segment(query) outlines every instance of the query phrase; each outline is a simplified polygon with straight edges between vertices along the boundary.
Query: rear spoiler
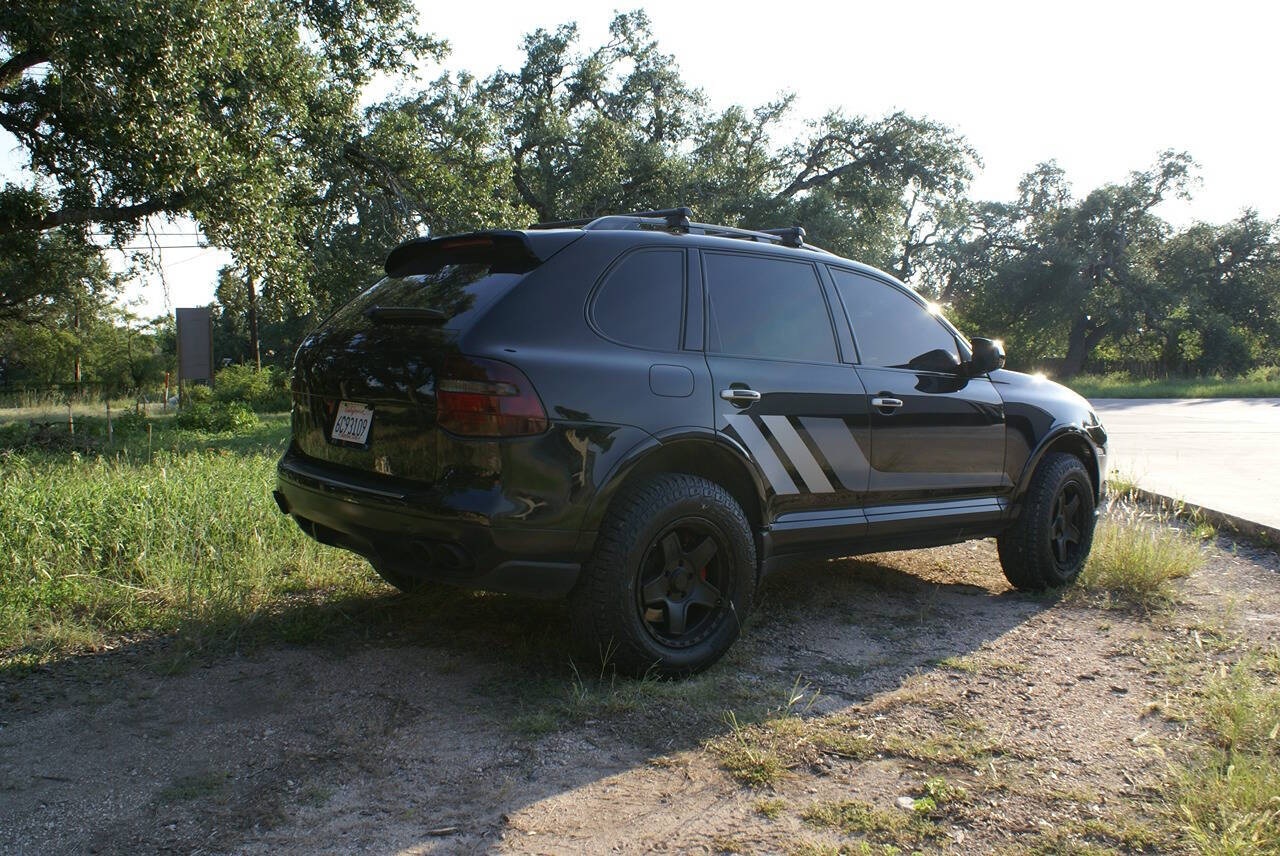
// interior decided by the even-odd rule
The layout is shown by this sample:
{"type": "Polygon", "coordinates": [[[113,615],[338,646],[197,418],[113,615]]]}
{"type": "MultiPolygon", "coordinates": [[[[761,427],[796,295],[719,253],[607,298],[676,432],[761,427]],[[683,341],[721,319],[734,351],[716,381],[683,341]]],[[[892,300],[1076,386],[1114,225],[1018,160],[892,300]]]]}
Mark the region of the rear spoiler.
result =
{"type": "Polygon", "coordinates": [[[431,238],[420,238],[407,241],[390,252],[384,267],[389,276],[398,277],[436,272],[446,264],[465,263],[489,263],[494,272],[522,273],[533,269],[582,235],[581,231],[548,231],[532,235],[518,230],[492,230],[431,238]]]}

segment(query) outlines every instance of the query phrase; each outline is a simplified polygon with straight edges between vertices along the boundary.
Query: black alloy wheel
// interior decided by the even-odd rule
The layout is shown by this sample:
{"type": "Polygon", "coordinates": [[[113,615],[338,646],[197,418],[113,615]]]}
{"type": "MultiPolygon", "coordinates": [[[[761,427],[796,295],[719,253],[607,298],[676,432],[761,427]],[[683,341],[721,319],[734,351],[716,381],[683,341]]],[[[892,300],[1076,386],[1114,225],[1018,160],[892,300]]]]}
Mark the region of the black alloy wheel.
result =
{"type": "Polygon", "coordinates": [[[752,607],[758,571],[753,534],[742,508],[722,485],[690,474],[662,473],[629,484],[613,501],[599,533],[591,560],[585,565],[570,599],[573,631],[583,658],[634,676],[680,677],[705,669],[721,657],[737,637],[752,607]]]}
{"type": "Polygon", "coordinates": [[[1069,453],[1053,452],[1047,454],[1036,469],[1016,520],[996,538],[1001,567],[1010,583],[1020,590],[1037,591],[1065,586],[1073,582],[1086,564],[1092,543],[1096,519],[1093,481],[1083,460],[1069,453]]]}
{"type": "Polygon", "coordinates": [[[687,516],[669,524],[651,542],[641,563],[637,605],[647,630],[659,643],[672,648],[684,648],[698,643],[712,633],[727,614],[732,579],[722,568],[723,557],[729,553],[723,533],[710,520],[687,516]]]}
{"type": "Polygon", "coordinates": [[[1054,501],[1051,513],[1050,534],[1051,546],[1055,560],[1061,569],[1073,567],[1078,560],[1085,526],[1085,503],[1081,495],[1081,484],[1077,481],[1067,481],[1060,489],[1054,501]]]}

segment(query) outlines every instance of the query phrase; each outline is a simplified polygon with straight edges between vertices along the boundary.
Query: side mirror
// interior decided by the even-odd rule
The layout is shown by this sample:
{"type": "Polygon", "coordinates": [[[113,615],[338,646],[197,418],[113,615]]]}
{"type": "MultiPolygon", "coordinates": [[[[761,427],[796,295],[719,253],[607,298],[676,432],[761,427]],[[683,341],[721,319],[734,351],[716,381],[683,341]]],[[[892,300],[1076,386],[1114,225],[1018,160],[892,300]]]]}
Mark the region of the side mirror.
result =
{"type": "Polygon", "coordinates": [[[958,356],[954,351],[938,348],[914,357],[908,363],[905,367],[913,370],[955,374],[960,373],[961,367],[958,356]]]}
{"type": "Polygon", "coordinates": [[[1005,353],[1002,341],[983,338],[973,338],[972,343],[972,359],[968,366],[968,374],[972,376],[982,375],[1001,368],[1005,365],[1005,353]]]}

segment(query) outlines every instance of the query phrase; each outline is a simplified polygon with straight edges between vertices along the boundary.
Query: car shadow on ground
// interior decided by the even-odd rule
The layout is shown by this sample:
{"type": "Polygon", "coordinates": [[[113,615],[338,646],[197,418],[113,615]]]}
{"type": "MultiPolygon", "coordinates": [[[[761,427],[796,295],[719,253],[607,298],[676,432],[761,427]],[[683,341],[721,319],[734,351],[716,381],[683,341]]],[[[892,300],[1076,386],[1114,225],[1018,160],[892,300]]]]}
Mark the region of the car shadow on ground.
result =
{"type": "Polygon", "coordinates": [[[180,655],[187,668],[168,675],[176,655],[163,644],[139,643],[0,679],[0,694],[8,706],[0,736],[0,849],[49,851],[270,850],[308,840],[306,847],[334,850],[423,848],[475,853],[496,848],[511,816],[527,806],[642,768],[664,775],[657,762],[721,737],[738,724],[774,716],[801,700],[805,715],[827,715],[859,705],[950,658],[963,658],[1050,607],[1053,600],[1011,594],[993,569],[990,544],[818,563],[767,580],[757,610],[731,654],[706,673],[678,683],[616,678],[606,663],[571,659],[568,609],[559,603],[441,590],[411,597],[375,596],[331,604],[301,603],[260,619],[263,638],[297,637],[306,643],[246,646],[240,653],[180,655]]]}

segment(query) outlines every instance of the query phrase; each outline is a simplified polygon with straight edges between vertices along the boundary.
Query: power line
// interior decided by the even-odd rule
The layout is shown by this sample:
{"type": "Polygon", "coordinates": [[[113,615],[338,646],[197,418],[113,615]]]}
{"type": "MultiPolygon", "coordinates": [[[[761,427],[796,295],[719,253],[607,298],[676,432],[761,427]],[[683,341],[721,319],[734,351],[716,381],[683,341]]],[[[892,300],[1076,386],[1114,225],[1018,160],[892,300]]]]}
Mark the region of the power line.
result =
{"type": "Polygon", "coordinates": [[[104,245],[98,248],[104,250],[128,251],[141,250],[160,250],[183,249],[215,249],[217,248],[207,244],[177,244],[175,245],[158,246],[148,245],[119,247],[111,245],[104,245]]]}
{"type": "MultiPolygon", "coordinates": [[[[199,236],[203,234],[201,231],[190,231],[186,232],[166,232],[146,233],[158,237],[180,237],[199,236]]],[[[114,234],[109,232],[92,232],[88,235],[95,237],[114,237],[114,234]]]]}

